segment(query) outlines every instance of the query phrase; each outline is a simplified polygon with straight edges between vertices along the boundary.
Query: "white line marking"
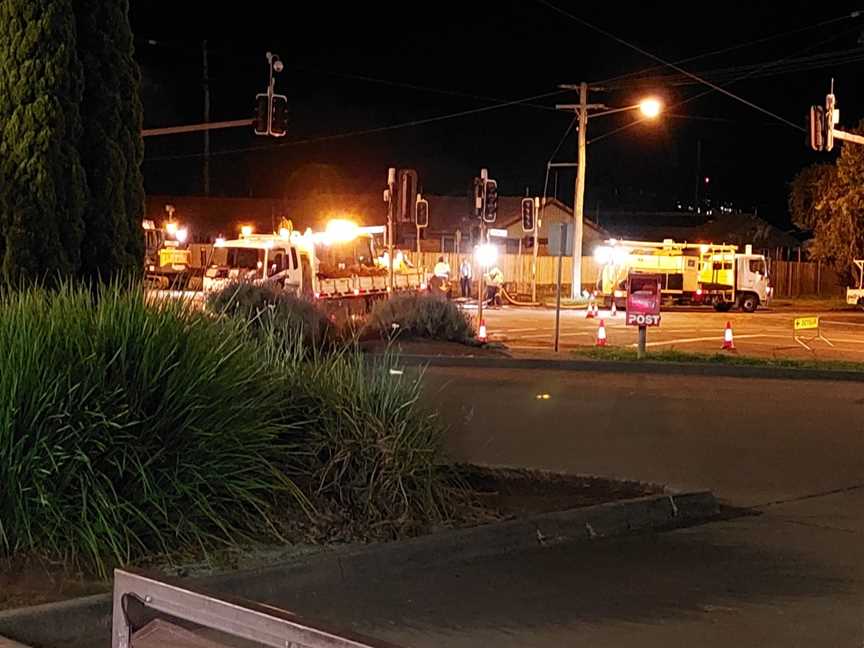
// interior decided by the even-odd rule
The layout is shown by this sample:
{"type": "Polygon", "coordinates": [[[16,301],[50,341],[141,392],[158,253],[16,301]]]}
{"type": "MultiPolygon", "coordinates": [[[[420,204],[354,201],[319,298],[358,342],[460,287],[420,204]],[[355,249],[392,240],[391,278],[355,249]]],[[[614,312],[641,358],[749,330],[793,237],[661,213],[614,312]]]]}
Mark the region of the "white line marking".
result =
{"type": "Polygon", "coordinates": [[[864,323],[847,322],[843,322],[826,320],[822,320],[821,323],[823,324],[827,324],[841,326],[845,326],[864,327],[864,323]]]}
{"type": "MultiPolygon", "coordinates": [[[[712,336],[710,337],[686,338],[682,338],[652,342],[647,342],[646,347],[658,346],[676,344],[682,344],[694,342],[705,342],[716,341],[722,343],[722,336],[712,336]]],[[[769,337],[762,334],[753,334],[751,335],[739,335],[734,337],[741,339],[747,339],[765,337],[769,337]]],[[[638,345],[634,343],[629,346],[635,347],[638,345]]]]}
{"type": "Polygon", "coordinates": [[[529,328],[509,329],[502,329],[502,333],[509,333],[530,332],[539,330],[539,327],[533,327],[529,328]]]}

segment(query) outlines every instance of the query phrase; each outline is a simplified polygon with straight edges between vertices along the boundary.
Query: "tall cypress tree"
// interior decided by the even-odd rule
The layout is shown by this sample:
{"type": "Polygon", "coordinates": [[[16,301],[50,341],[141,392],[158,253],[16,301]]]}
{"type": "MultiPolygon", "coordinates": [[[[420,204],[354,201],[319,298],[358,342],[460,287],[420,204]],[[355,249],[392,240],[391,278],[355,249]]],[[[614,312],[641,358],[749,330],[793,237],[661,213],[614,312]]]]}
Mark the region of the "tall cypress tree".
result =
{"type": "Polygon", "coordinates": [[[79,146],[91,195],[85,216],[86,238],[82,259],[84,272],[88,277],[106,279],[120,272],[140,271],[143,261],[143,233],[141,227],[144,210],[143,180],[140,167],[143,157],[143,145],[141,137],[142,111],[139,93],[140,73],[133,57],[133,40],[128,17],[129,0],[77,0],[76,5],[78,52],[84,66],[85,83],[82,107],[85,133],[79,146]]]}
{"type": "Polygon", "coordinates": [[[82,130],[79,108],[83,90],[82,68],[76,52],[76,28],[72,0],[0,0],[0,184],[0,232],[3,276],[9,281],[49,278],[76,273],[79,269],[83,226],[82,216],[87,198],[87,185],[77,149],[82,130]]]}

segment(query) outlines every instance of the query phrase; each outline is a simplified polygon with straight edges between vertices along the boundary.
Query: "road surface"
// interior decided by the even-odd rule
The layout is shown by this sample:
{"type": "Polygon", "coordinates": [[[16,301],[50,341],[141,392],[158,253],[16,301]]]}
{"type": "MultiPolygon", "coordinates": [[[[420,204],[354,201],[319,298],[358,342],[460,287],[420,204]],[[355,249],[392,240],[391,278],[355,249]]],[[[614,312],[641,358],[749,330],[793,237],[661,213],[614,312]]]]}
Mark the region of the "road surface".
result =
{"type": "Polygon", "coordinates": [[[674,532],[555,547],[476,561],[443,564],[434,570],[412,571],[373,580],[340,579],[315,590],[287,591],[272,603],[403,645],[421,648],[560,648],[567,645],[603,648],[730,647],[861,647],[864,643],[864,394],[859,383],[691,377],[551,371],[501,370],[432,367],[428,370],[426,398],[452,426],[447,442],[452,456],[461,460],[608,475],[670,484],[679,488],[713,488],[727,503],[754,507],[755,515],[674,532]]]}
{"type": "MultiPolygon", "coordinates": [[[[267,602],[315,619],[415,648],[556,648],[585,645],[594,648],[741,647],[859,647],[864,645],[864,399],[861,383],[669,376],[578,371],[472,369],[433,367],[428,370],[425,398],[452,425],[447,440],[450,454],[461,460],[608,475],[669,484],[678,488],[711,488],[730,504],[753,507],[754,515],[673,532],[566,545],[465,562],[443,560],[435,570],[406,567],[385,577],[338,577],[309,588],[286,583],[284,590],[267,602]]],[[[81,647],[100,645],[82,639],[81,647]]]]}
{"type": "MultiPolygon", "coordinates": [[[[661,326],[648,330],[648,348],[655,351],[671,349],[712,353],[720,350],[726,323],[731,322],[736,347],[741,355],[789,358],[864,361],[864,313],[853,311],[816,311],[803,309],[761,310],[751,314],[738,312],[718,313],[709,309],[680,309],[662,312],[661,326]],[[816,337],[816,331],[803,332],[799,343],[793,337],[792,324],[794,317],[820,315],[822,335],[829,341],[810,339],[816,337]]],[[[554,309],[515,307],[505,307],[497,310],[484,310],[484,317],[491,340],[504,342],[508,347],[518,350],[552,349],[555,315],[554,309]]],[[[595,344],[599,319],[586,319],[586,310],[562,310],[560,346],[564,349],[595,344]]],[[[599,315],[606,327],[607,341],[610,346],[635,346],[637,328],[625,325],[625,314],[620,310],[614,318],[608,310],[602,310],[599,315]]]]}
{"type": "Polygon", "coordinates": [[[430,367],[427,397],[452,426],[447,445],[456,459],[623,477],[665,483],[681,488],[712,488],[729,503],[755,507],[756,515],[668,533],[564,546],[475,561],[446,563],[433,570],[411,570],[379,579],[340,579],[312,590],[286,591],[272,603],[403,645],[421,648],[555,648],[586,645],[593,648],[744,647],[864,646],[864,425],[864,397],[860,384],[746,379],[430,367]]]}

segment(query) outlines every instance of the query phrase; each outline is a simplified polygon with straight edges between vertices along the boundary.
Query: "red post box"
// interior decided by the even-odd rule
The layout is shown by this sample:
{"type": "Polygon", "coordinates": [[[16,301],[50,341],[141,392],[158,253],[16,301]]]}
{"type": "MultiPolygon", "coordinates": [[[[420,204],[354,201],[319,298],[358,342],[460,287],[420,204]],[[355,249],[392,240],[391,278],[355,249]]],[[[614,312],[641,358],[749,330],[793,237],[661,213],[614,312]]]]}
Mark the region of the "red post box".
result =
{"type": "Polygon", "coordinates": [[[654,273],[640,273],[632,272],[628,274],[627,287],[627,306],[626,321],[627,325],[643,327],[660,325],[661,287],[662,275],[654,273]]]}

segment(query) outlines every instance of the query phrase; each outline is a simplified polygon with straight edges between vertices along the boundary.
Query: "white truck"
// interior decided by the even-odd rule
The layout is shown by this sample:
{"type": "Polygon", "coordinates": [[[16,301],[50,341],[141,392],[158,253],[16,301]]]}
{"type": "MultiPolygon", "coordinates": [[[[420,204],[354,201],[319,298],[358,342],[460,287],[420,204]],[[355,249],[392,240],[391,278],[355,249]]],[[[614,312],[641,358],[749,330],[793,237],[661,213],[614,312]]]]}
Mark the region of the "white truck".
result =
{"type": "MultiPolygon", "coordinates": [[[[311,299],[347,303],[352,312],[368,310],[371,302],[389,294],[389,265],[375,254],[374,234],[381,228],[362,228],[341,220],[335,226],[332,221],[325,232],[304,232],[281,230],[279,234],[257,235],[246,231],[236,240],[217,240],[214,246],[213,263],[205,270],[203,284],[205,293],[217,290],[232,282],[245,281],[276,284],[293,293],[311,299]]],[[[420,290],[425,288],[422,272],[406,267],[401,255],[395,255],[393,283],[394,291],[420,290]]]]}
{"type": "Polygon", "coordinates": [[[857,287],[847,287],[846,294],[846,303],[850,305],[855,305],[864,308],[864,260],[860,259],[854,259],[853,264],[856,269],[854,274],[857,275],[857,287]]]}

